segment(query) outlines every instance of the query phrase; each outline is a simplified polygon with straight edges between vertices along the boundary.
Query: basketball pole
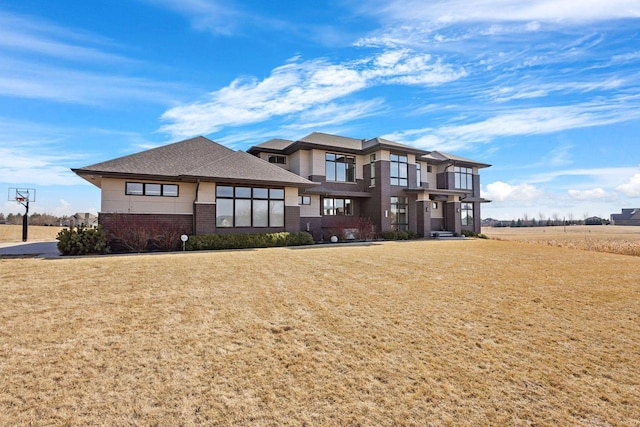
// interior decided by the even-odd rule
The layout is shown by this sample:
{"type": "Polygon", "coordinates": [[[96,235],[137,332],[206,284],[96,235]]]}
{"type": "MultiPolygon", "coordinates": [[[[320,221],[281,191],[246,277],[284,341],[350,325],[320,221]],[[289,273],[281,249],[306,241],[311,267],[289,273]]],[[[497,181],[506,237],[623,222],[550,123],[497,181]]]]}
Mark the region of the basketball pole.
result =
{"type": "Polygon", "coordinates": [[[27,198],[23,204],[24,205],[26,209],[25,214],[23,217],[22,238],[22,242],[27,242],[28,232],[28,224],[29,204],[29,199],[27,198]]]}

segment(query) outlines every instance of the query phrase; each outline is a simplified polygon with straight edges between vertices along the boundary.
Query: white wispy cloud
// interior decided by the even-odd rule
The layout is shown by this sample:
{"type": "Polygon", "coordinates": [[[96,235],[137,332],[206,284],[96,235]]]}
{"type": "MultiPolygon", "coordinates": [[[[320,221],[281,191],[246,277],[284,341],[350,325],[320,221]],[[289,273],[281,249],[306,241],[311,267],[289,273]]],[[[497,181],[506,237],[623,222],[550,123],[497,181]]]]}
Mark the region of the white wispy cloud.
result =
{"type": "Polygon", "coordinates": [[[187,17],[195,29],[208,31],[225,35],[231,35],[240,21],[247,18],[247,14],[236,7],[234,7],[232,2],[226,2],[214,0],[145,0],[145,2],[166,8],[174,11],[187,17]]]}
{"type": "Polygon", "coordinates": [[[0,95],[22,98],[41,99],[57,102],[74,103],[89,105],[103,105],[113,101],[123,101],[130,102],[134,100],[141,102],[157,103],[167,105],[175,100],[178,92],[184,89],[182,85],[171,83],[164,83],[137,77],[129,77],[64,67],[42,64],[31,61],[14,60],[6,58],[0,65],[0,95]]]}
{"type": "MultiPolygon", "coordinates": [[[[249,78],[236,79],[230,85],[209,94],[208,99],[170,109],[163,114],[162,119],[169,123],[161,127],[161,131],[169,133],[179,138],[199,134],[210,134],[226,126],[238,126],[262,122],[275,117],[283,117],[298,114],[301,119],[317,122],[313,117],[326,116],[326,112],[336,108],[334,101],[356,93],[368,87],[379,85],[409,85],[432,86],[459,79],[465,75],[465,71],[445,64],[429,55],[419,54],[404,49],[395,52],[387,51],[369,58],[337,64],[332,63],[325,59],[302,61],[296,58],[277,68],[265,79],[249,78]]],[[[331,119],[331,123],[355,119],[379,107],[379,100],[365,101],[352,101],[347,103],[361,115],[349,114],[331,119]]],[[[345,102],[339,107],[346,111],[345,102]]]]}
{"type": "Polygon", "coordinates": [[[533,175],[527,178],[527,181],[534,184],[538,184],[552,181],[562,177],[586,177],[592,180],[596,180],[603,183],[605,188],[620,185],[625,176],[633,176],[634,173],[637,173],[637,168],[629,167],[605,167],[601,168],[586,168],[560,169],[533,175]]]}
{"type": "Polygon", "coordinates": [[[480,0],[471,2],[464,0],[432,0],[426,5],[422,0],[404,0],[384,1],[377,0],[364,2],[361,7],[362,11],[384,16],[393,20],[412,21],[425,21],[440,25],[461,22],[560,22],[583,23],[596,22],[605,20],[640,17],[640,4],[634,0],[582,0],[578,6],[574,0],[533,0],[525,2],[517,0],[480,0]]]}
{"type": "Polygon", "coordinates": [[[624,97],[605,101],[563,106],[531,108],[501,112],[492,117],[479,121],[463,124],[407,130],[391,134],[385,137],[427,149],[456,150],[469,148],[476,144],[486,143],[499,138],[505,137],[546,134],[574,129],[600,126],[634,120],[640,118],[639,101],[638,97],[624,97]]]}
{"type": "Polygon", "coordinates": [[[542,83],[537,83],[533,82],[527,83],[523,83],[517,86],[503,86],[492,88],[486,92],[486,96],[493,101],[499,103],[503,103],[515,100],[529,99],[546,97],[553,93],[560,93],[564,94],[577,93],[585,93],[595,91],[608,91],[620,88],[626,85],[626,80],[622,78],[611,78],[603,81],[566,82],[542,83]]]}
{"type": "Polygon", "coordinates": [[[0,95],[9,97],[39,99],[57,102],[91,105],[106,105],[116,100],[129,102],[133,100],[167,105],[173,102],[184,89],[184,85],[122,74],[122,65],[132,68],[144,66],[142,62],[110,51],[116,45],[101,37],[60,27],[36,17],[0,12],[0,60],[0,95]]]}

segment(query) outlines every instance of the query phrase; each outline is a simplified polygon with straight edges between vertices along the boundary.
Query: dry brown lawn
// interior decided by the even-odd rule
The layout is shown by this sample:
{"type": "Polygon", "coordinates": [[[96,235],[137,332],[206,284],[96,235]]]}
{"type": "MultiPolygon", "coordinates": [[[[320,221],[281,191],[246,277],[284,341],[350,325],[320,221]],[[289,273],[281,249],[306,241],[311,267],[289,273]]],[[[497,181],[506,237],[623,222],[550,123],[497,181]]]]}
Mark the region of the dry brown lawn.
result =
{"type": "Polygon", "coordinates": [[[280,248],[242,251],[78,258],[0,260],[0,425],[298,425],[435,425],[638,426],[640,418],[640,258],[505,241],[479,240],[391,242],[364,246],[326,246],[298,249],[280,248]]]}
{"type": "MultiPolygon", "coordinates": [[[[28,242],[39,241],[50,241],[55,239],[62,227],[35,226],[29,225],[28,228],[28,242]]],[[[22,225],[4,225],[0,225],[0,243],[11,242],[22,242],[22,225]]]]}
{"type": "Polygon", "coordinates": [[[500,227],[486,227],[482,230],[484,234],[493,239],[518,241],[546,245],[627,255],[640,256],[640,227],[632,226],[588,226],[522,227],[518,228],[500,227]]]}

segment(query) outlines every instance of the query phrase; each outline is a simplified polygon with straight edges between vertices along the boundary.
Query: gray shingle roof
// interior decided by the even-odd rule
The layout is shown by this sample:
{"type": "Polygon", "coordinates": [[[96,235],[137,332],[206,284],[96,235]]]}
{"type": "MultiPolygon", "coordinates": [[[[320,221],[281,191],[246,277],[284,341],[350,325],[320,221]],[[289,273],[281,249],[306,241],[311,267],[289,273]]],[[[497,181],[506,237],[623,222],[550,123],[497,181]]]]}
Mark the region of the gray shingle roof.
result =
{"type": "Polygon", "coordinates": [[[285,184],[301,187],[312,187],[314,183],[284,169],[244,152],[232,150],[201,136],[171,144],[77,169],[72,169],[77,175],[146,176],[178,179],[191,178],[249,181],[254,181],[285,184]]]}
{"type": "Polygon", "coordinates": [[[345,149],[354,150],[362,150],[362,141],[363,140],[317,132],[314,132],[298,140],[304,142],[345,149]]]}
{"type": "Polygon", "coordinates": [[[280,139],[272,139],[270,140],[250,148],[260,148],[264,149],[283,150],[293,143],[294,142],[290,140],[280,139]]]}

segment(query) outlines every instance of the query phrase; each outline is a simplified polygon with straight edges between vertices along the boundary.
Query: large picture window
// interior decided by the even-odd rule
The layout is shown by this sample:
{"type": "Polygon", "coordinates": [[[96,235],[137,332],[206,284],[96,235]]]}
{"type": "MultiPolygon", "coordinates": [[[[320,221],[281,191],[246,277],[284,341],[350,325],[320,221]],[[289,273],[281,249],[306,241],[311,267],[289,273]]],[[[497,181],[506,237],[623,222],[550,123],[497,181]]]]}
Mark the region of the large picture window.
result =
{"type": "Polygon", "coordinates": [[[461,203],[461,225],[465,226],[472,225],[473,225],[474,214],[473,209],[473,204],[471,203],[461,203]]]}
{"type": "Polygon", "coordinates": [[[325,198],[324,201],[323,214],[326,216],[340,216],[344,215],[348,216],[353,215],[353,209],[352,200],[347,198],[325,198]]]}
{"type": "Polygon", "coordinates": [[[454,167],[455,181],[455,189],[472,190],[473,188],[473,168],[458,167],[454,167]]]}
{"type": "Polygon", "coordinates": [[[125,194],[128,195],[151,196],[178,197],[179,193],[177,184],[144,183],[134,182],[126,182],[125,187],[125,194]]]}
{"type": "Polygon", "coordinates": [[[397,186],[408,186],[408,160],[406,155],[390,154],[390,184],[397,186]]]}
{"type": "Polygon", "coordinates": [[[394,230],[400,230],[404,231],[408,230],[408,225],[409,221],[408,214],[408,201],[407,197],[391,197],[390,200],[391,224],[391,228],[394,230]]]}
{"type": "Polygon", "coordinates": [[[332,153],[326,153],[325,160],[326,181],[351,182],[355,182],[355,157],[332,153]]]}
{"type": "Polygon", "coordinates": [[[284,227],[284,189],[257,188],[236,186],[216,186],[216,227],[252,227],[256,228],[265,227],[284,227]]]}

